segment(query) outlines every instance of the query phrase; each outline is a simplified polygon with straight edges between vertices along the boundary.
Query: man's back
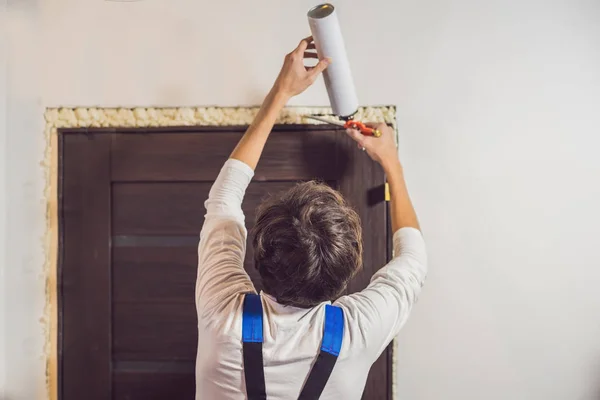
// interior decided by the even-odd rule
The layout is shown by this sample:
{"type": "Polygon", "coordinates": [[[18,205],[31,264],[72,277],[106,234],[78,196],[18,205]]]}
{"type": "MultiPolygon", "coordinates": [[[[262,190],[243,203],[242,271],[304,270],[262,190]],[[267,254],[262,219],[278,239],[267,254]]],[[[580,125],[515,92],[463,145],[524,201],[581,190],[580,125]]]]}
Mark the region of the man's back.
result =
{"type": "MultiPolygon", "coordinates": [[[[309,310],[279,305],[269,295],[261,294],[264,313],[264,336],[263,351],[265,378],[268,399],[296,399],[299,394],[319,351],[321,343],[326,302],[309,310]]],[[[201,380],[198,384],[197,399],[226,399],[237,400],[246,399],[242,357],[241,318],[243,295],[234,301],[231,311],[236,315],[231,326],[225,329],[229,332],[214,337],[216,346],[215,358],[205,365],[201,380]]],[[[360,399],[371,363],[366,360],[366,353],[352,348],[354,344],[350,334],[345,334],[341,353],[335,367],[320,399],[360,399]]],[[[199,346],[199,352],[206,351],[199,346]]]]}
{"type": "MultiPolygon", "coordinates": [[[[196,399],[246,399],[243,364],[241,332],[242,328],[242,307],[245,294],[254,292],[254,288],[243,267],[247,236],[241,204],[245,190],[253,175],[252,168],[238,160],[230,159],[224,166],[211,191],[206,204],[207,212],[199,246],[199,262],[196,295],[200,336],[198,348],[196,399]]],[[[426,273],[426,255],[421,233],[415,228],[403,228],[396,231],[393,238],[395,258],[374,275],[368,287],[361,292],[339,298],[334,304],[344,310],[344,335],[341,352],[321,397],[323,399],[360,399],[370,367],[404,324],[421,289],[426,273]]],[[[267,294],[261,293],[264,314],[263,331],[264,335],[263,352],[267,399],[296,399],[320,350],[326,302],[308,309],[282,305],[267,294]]]]}

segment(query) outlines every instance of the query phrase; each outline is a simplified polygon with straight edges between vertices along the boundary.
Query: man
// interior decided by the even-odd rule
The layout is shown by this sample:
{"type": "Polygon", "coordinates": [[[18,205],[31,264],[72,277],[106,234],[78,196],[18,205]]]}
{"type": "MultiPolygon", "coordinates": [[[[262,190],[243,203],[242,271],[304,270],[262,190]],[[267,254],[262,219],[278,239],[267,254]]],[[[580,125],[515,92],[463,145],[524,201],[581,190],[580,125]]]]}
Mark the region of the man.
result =
{"type": "Polygon", "coordinates": [[[390,207],[395,258],[373,276],[369,286],[361,292],[339,297],[348,282],[361,266],[362,250],[360,220],[339,193],[325,185],[312,182],[299,184],[283,195],[266,201],[258,210],[254,243],[255,262],[265,289],[259,297],[243,267],[247,236],[241,202],[277,116],[288,100],[308,88],[332,60],[322,60],[313,68],[304,67],[304,57],[316,58],[312,38],[306,38],[286,57],[281,72],[256,117],[222,169],[205,204],[207,212],[200,237],[196,300],[200,335],[198,350],[196,399],[206,400],[260,398],[277,399],[315,398],[328,399],[360,399],[370,367],[403,326],[420,291],[426,276],[426,254],[416,215],[409,198],[391,129],[383,124],[375,126],[382,132],[381,138],[366,137],[351,129],[347,132],[370,157],[382,166],[389,182],[391,197],[390,207]]]}

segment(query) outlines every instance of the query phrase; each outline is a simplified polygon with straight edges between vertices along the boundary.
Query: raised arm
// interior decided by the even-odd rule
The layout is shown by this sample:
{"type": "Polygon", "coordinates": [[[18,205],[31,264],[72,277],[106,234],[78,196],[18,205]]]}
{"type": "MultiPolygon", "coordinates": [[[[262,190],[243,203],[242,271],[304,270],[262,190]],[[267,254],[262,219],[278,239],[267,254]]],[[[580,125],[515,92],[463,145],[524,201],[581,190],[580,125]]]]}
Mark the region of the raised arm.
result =
{"type": "Polygon", "coordinates": [[[243,162],[253,169],[255,169],[267,139],[272,129],[278,114],[290,98],[301,93],[314,83],[319,74],[330,64],[328,59],[321,60],[315,67],[304,67],[304,58],[317,58],[316,53],[309,51],[314,49],[312,36],[302,40],[296,49],[286,55],[282,69],[273,87],[265,99],[256,117],[232,153],[230,157],[243,162]]]}
{"type": "Polygon", "coordinates": [[[374,127],[384,133],[379,139],[371,136],[365,136],[356,130],[350,128],[347,132],[357,143],[359,148],[364,148],[368,155],[382,166],[387,177],[388,183],[390,187],[390,207],[393,233],[405,227],[420,229],[415,210],[410,199],[405,182],[402,168],[393,136],[393,130],[385,124],[378,124],[374,127]]]}
{"type": "Polygon", "coordinates": [[[317,58],[316,53],[310,51],[314,46],[310,37],[302,40],[296,49],[286,56],[282,69],[273,87],[265,99],[256,117],[224,165],[210,191],[209,196],[205,203],[206,213],[198,250],[198,266],[196,286],[196,305],[200,324],[206,325],[219,320],[229,320],[217,317],[229,313],[231,307],[236,307],[235,301],[240,294],[255,291],[253,286],[243,267],[246,249],[247,232],[244,223],[244,216],[241,206],[246,189],[252,178],[264,146],[279,113],[291,97],[302,92],[315,81],[318,75],[326,68],[328,61],[323,60],[313,68],[305,68],[303,58],[317,58]]]}
{"type": "MultiPolygon", "coordinates": [[[[393,232],[394,258],[385,266],[374,274],[368,287],[361,292],[340,298],[337,303],[344,308],[350,320],[349,327],[355,329],[354,336],[361,339],[366,347],[365,355],[372,363],[396,335],[407,319],[419,295],[427,273],[427,261],[424,243],[419,227],[418,221],[405,184],[402,167],[397,154],[397,150],[393,137],[393,130],[384,124],[380,124],[375,127],[383,133],[380,138],[362,136],[356,129],[347,132],[358,144],[358,148],[364,148],[370,157],[381,164],[387,176],[391,196],[390,207],[393,232]]],[[[363,229],[369,229],[366,225],[363,229]]]]}

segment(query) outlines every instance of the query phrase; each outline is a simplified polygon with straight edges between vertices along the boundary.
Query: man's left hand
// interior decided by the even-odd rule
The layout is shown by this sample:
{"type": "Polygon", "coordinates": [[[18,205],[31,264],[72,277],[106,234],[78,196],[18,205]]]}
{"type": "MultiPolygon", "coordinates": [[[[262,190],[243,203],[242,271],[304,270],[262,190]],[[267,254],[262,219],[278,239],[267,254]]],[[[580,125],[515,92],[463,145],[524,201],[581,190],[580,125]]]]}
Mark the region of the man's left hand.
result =
{"type": "Polygon", "coordinates": [[[317,78],[327,67],[331,63],[331,59],[328,58],[320,60],[316,66],[307,68],[304,64],[304,60],[310,58],[314,59],[318,58],[312,36],[309,36],[301,41],[297,48],[290,53],[286,55],[283,66],[277,79],[274,86],[275,90],[289,98],[297,95],[301,93],[314,83],[317,78]]]}

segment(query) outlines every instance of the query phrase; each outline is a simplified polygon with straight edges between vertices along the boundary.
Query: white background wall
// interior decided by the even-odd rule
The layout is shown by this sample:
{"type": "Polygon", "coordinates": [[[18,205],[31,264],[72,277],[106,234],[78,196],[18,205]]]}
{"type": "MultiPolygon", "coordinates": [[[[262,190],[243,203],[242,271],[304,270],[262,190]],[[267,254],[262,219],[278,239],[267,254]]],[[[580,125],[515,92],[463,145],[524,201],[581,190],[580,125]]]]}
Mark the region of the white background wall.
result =
{"type": "MultiPolygon", "coordinates": [[[[393,104],[398,106],[402,158],[430,251],[430,277],[417,310],[400,337],[398,391],[402,399],[596,400],[600,398],[600,255],[597,249],[600,232],[600,0],[423,0],[337,1],[359,97],[364,105],[393,104]]],[[[276,75],[282,58],[308,30],[304,14],[316,1],[149,0],[118,4],[101,0],[0,0],[0,11],[8,1],[8,47],[0,55],[8,55],[8,73],[0,62],[0,156],[3,160],[0,197],[0,243],[1,281],[0,336],[7,353],[0,358],[0,394],[11,400],[42,398],[44,391],[43,330],[39,321],[44,305],[42,236],[44,231],[43,172],[39,164],[44,152],[42,109],[49,106],[228,105],[257,105],[276,75]]],[[[322,82],[292,102],[297,105],[326,105],[327,101],[322,82]]]]}
{"type": "MultiPolygon", "coordinates": [[[[6,386],[5,382],[6,374],[6,362],[5,364],[6,353],[5,346],[6,342],[4,334],[6,330],[5,325],[5,280],[6,258],[5,260],[6,228],[6,194],[7,188],[5,180],[6,175],[5,171],[6,165],[6,91],[7,66],[6,57],[7,52],[5,35],[0,35],[0,399],[4,399],[6,386]]],[[[6,9],[6,0],[0,0],[0,23],[4,22],[2,16],[4,16],[6,9]]]]}

